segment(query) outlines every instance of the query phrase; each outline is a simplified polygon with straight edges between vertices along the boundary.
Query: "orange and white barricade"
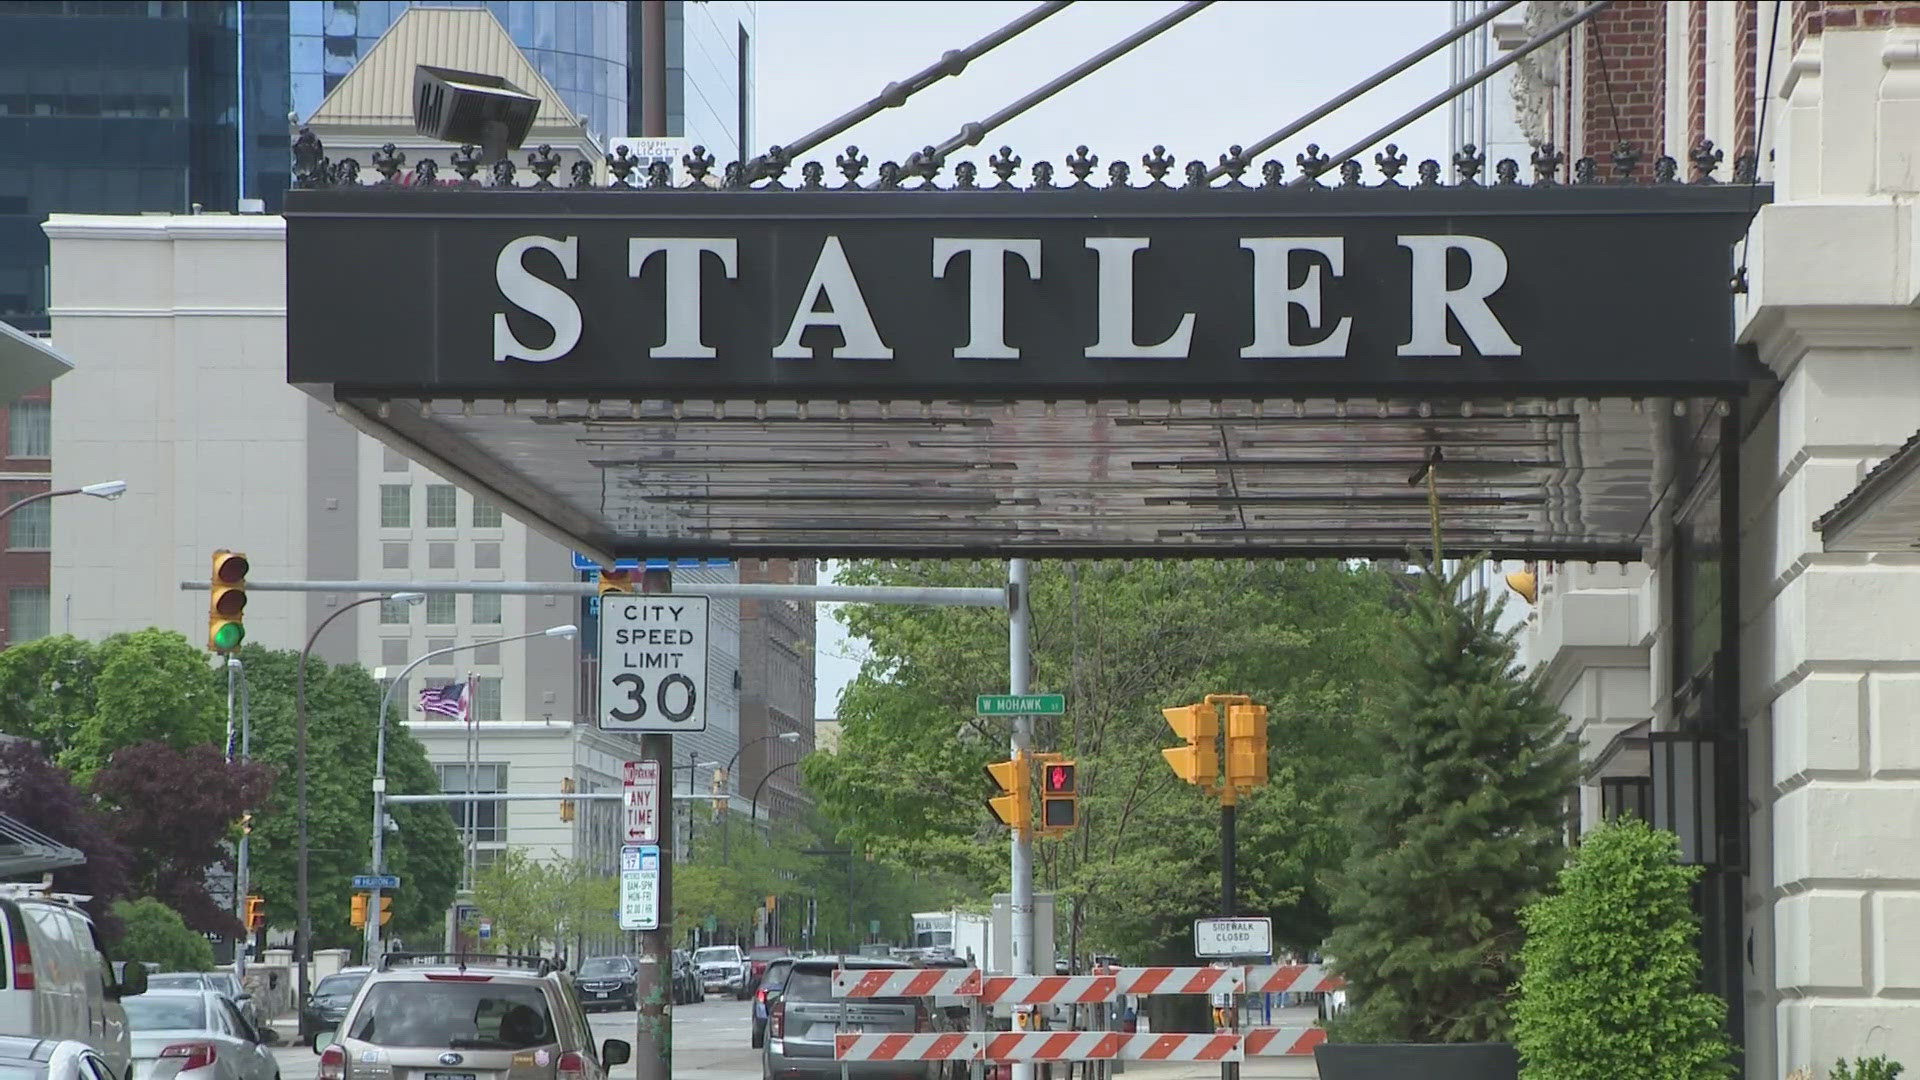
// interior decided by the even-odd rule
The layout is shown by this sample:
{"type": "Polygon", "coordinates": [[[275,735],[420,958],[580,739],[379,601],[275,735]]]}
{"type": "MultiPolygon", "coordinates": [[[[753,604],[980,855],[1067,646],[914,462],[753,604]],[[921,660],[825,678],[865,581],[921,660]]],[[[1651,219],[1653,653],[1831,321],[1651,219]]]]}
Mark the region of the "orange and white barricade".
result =
{"type": "Polygon", "coordinates": [[[973,996],[981,993],[982,975],[977,969],[932,968],[928,969],[835,969],[832,978],[833,996],[850,998],[960,996],[973,996]]]}
{"type": "Polygon", "coordinates": [[[1116,980],[1115,993],[1127,995],[1238,993],[1245,991],[1246,969],[1239,967],[1137,967],[1113,969],[1110,973],[1116,980]]]}
{"type": "Polygon", "coordinates": [[[1315,1047],[1326,1041],[1327,1035],[1323,1029],[1310,1026],[1253,1027],[1242,1034],[1242,1051],[1248,1057],[1305,1055],[1312,1053],[1315,1047]]]}
{"type": "Polygon", "coordinates": [[[1246,993],[1322,993],[1342,989],[1344,982],[1323,965],[1287,964],[1250,967],[1246,969],[1246,993]]]}
{"type": "Polygon", "coordinates": [[[1085,976],[992,976],[984,979],[979,992],[983,1005],[1000,1005],[1085,1004],[1109,1001],[1115,996],[1117,981],[1112,975],[1089,975],[1085,976]]]}
{"type": "Polygon", "coordinates": [[[965,1032],[950,1032],[934,1034],[836,1034],[835,1039],[835,1058],[844,1061],[970,1061],[980,1056],[983,1042],[979,1033],[965,1032]]]}

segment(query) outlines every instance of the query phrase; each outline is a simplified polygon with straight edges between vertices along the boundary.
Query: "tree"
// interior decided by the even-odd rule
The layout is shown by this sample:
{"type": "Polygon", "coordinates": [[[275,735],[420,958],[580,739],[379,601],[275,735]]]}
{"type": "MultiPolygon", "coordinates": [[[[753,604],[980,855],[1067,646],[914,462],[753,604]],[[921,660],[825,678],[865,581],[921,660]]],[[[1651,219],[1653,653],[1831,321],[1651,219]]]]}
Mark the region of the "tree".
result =
{"type": "Polygon", "coordinates": [[[248,812],[261,807],[273,785],[270,766],[229,761],[213,743],[180,749],[152,740],[115,750],[105,766],[94,774],[90,786],[102,805],[118,809],[111,819],[113,831],[132,856],[131,883],[133,890],[166,906],[192,930],[231,936],[243,931],[227,898],[209,893],[207,870],[219,864],[232,868],[231,849],[236,823],[248,812]]]}
{"type": "Polygon", "coordinates": [[[528,953],[540,953],[547,942],[558,946],[578,936],[601,937],[616,932],[617,880],[574,862],[543,863],[533,859],[520,849],[508,849],[475,877],[474,905],[493,922],[494,932],[501,943],[528,953]]]}
{"type": "Polygon", "coordinates": [[[1529,1080],[1612,1080],[1627,1076],[1652,1080],[1706,1080],[1732,1074],[1731,1047],[1723,1028],[1727,1003],[1699,988],[1701,961],[1695,944],[1699,928],[1689,892],[1700,868],[1678,865],[1678,837],[1629,817],[1587,833],[1559,876],[1557,893],[1538,900],[1522,913],[1528,936],[1522,951],[1524,970],[1513,1007],[1515,1034],[1529,1080]]]}
{"type": "Polygon", "coordinates": [[[85,854],[87,862],[83,865],[57,871],[52,878],[57,891],[92,896],[86,907],[109,941],[118,935],[120,925],[111,905],[128,894],[129,854],[114,834],[109,821],[88,795],[75,785],[70,773],[52,762],[30,739],[0,736],[0,812],[85,854]]]}
{"type": "Polygon", "coordinates": [[[224,693],[211,675],[206,652],[176,632],[152,629],[110,636],[95,647],[92,715],[83,720],[59,760],[84,777],[105,766],[115,749],[155,740],[175,747],[224,742],[225,721],[224,693]]]}
{"type": "Polygon", "coordinates": [[[113,908],[123,927],[115,953],[129,963],[151,962],[168,971],[208,971],[214,967],[213,949],[207,937],[190,929],[178,913],[157,899],[149,896],[132,902],[122,901],[113,908]]]}
{"type": "Polygon", "coordinates": [[[1533,676],[1518,669],[1512,633],[1497,629],[1497,608],[1484,591],[1466,589],[1471,563],[1454,575],[1424,574],[1413,580],[1388,680],[1392,696],[1384,721],[1371,730],[1377,773],[1363,785],[1356,805],[1352,854],[1340,877],[1334,908],[1336,927],[1325,948],[1346,980],[1351,1006],[1334,1033],[1343,1040],[1369,1042],[1449,1042],[1501,1040],[1511,1032],[1507,1004],[1518,976],[1523,930],[1519,912],[1549,887],[1562,860],[1566,801],[1577,780],[1576,750],[1563,740],[1564,722],[1533,676]]]}

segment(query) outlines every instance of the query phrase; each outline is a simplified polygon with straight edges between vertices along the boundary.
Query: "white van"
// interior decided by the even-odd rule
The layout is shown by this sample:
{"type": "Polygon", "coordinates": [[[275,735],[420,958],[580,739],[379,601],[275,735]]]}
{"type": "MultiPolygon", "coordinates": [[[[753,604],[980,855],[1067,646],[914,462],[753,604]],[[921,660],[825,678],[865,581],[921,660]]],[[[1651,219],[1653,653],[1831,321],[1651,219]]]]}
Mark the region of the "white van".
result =
{"type": "Polygon", "coordinates": [[[76,1040],[93,1047],[113,1069],[116,1076],[125,1077],[130,1060],[130,1039],[127,1019],[119,998],[144,992],[147,970],[139,964],[125,964],[124,983],[118,982],[89,916],[77,905],[78,898],[44,893],[36,888],[0,885],[0,996],[0,1035],[29,1036],[52,1040],[76,1040]]]}

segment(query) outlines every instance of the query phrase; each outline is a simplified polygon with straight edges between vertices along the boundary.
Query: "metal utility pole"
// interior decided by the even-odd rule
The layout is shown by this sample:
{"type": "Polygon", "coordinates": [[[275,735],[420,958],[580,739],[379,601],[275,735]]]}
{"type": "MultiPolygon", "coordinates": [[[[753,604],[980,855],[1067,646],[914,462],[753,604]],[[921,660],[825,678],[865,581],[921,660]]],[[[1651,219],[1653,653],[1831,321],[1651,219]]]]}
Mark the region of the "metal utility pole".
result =
{"type": "MultiPolygon", "coordinates": [[[[638,931],[639,966],[636,975],[637,1012],[634,1052],[635,1080],[670,1080],[673,1074],[672,953],[674,946],[672,883],[674,874],[673,828],[659,829],[660,859],[657,929],[638,931]]],[[[658,770],[668,776],[670,789],[673,763],[673,739],[670,734],[641,734],[639,760],[656,762],[658,770]]],[[[643,32],[651,25],[656,32],[645,48],[646,63],[652,64],[656,44],[664,56],[664,15],[656,13],[665,6],[654,0],[643,4],[643,32]]],[[[672,589],[671,570],[646,570],[639,580],[641,593],[667,593],[672,589]]],[[[643,75],[653,86],[653,73],[643,75]]],[[[645,103],[651,117],[652,101],[645,103]]]]}
{"type": "MultiPolygon", "coordinates": [[[[1221,916],[1230,917],[1236,915],[1237,899],[1236,849],[1237,843],[1237,791],[1229,782],[1222,788],[1220,825],[1221,845],[1221,916]]],[[[1240,1006],[1238,996],[1229,994],[1227,1017],[1229,1030],[1238,1030],[1240,1006]]],[[[1238,1063],[1222,1061],[1221,1066],[1221,1080],[1239,1080],[1240,1068],[1238,1063]]]]}
{"type": "MultiPolygon", "coordinates": [[[[234,964],[236,978],[244,978],[249,940],[253,935],[253,927],[247,919],[250,891],[250,813],[249,822],[239,841],[236,864],[236,890],[243,929],[242,948],[236,952],[234,964]]],[[[239,674],[240,722],[240,742],[239,759],[243,764],[250,761],[250,709],[249,686],[244,666],[239,659],[228,658],[229,674],[237,670],[239,674]]]]}
{"type": "MultiPolygon", "coordinates": [[[[1037,972],[1034,955],[1033,847],[1030,829],[1011,829],[1011,882],[1010,917],[1012,936],[1012,975],[1031,975],[1037,972]]],[[[1009,612],[1009,693],[1022,696],[1030,692],[1030,623],[1029,600],[1030,564],[1026,558],[1009,560],[1008,608],[1009,612]]],[[[1015,759],[1023,762],[1033,746],[1033,718],[1029,715],[1015,716],[1010,748],[1015,759]]],[[[1031,1063],[1014,1064],[1011,1080],[1032,1080],[1034,1071],[1031,1063]]]]}
{"type": "Polygon", "coordinates": [[[639,4],[640,12],[642,61],[641,66],[641,137],[658,138],[667,137],[666,86],[666,0],[644,0],[639,4]]]}

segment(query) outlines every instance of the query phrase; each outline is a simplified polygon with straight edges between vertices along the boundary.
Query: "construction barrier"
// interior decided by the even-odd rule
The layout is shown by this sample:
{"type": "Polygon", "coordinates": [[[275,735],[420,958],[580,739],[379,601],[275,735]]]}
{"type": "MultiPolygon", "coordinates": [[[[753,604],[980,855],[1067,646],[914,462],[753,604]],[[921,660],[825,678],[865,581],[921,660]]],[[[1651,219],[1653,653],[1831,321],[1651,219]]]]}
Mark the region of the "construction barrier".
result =
{"type": "Polygon", "coordinates": [[[968,1032],[950,1032],[937,1034],[838,1034],[835,1038],[835,1056],[839,1061],[971,1061],[981,1056],[983,1034],[968,1032]]]}
{"type": "Polygon", "coordinates": [[[1291,1026],[1275,1028],[1252,1028],[1242,1033],[1242,1049],[1245,1056],[1286,1056],[1311,1054],[1315,1047],[1326,1041],[1327,1035],[1323,1029],[1310,1026],[1291,1026]]]}
{"type": "Polygon", "coordinates": [[[1345,983],[1322,965],[1289,964],[1246,968],[1246,993],[1322,993],[1341,989],[1345,983]]]}
{"type": "Polygon", "coordinates": [[[1239,967],[1141,967],[1111,969],[1116,984],[1115,993],[1126,995],[1242,993],[1246,983],[1246,969],[1239,967]]]}
{"type": "Polygon", "coordinates": [[[1109,975],[1084,976],[990,976],[985,978],[979,991],[983,1004],[992,1005],[1085,1004],[1111,1001],[1115,995],[1117,979],[1109,975]]]}
{"type": "Polygon", "coordinates": [[[892,997],[927,997],[932,996],[963,997],[981,995],[983,977],[977,969],[932,968],[928,969],[836,969],[833,974],[832,990],[836,997],[861,998],[892,997]]]}
{"type": "Polygon", "coordinates": [[[985,1036],[985,1059],[996,1062],[1020,1062],[1080,1060],[1189,1061],[1243,1061],[1240,1036],[1230,1033],[1200,1034],[1128,1034],[1113,1032],[1041,1032],[1037,1033],[995,1033],[985,1036]]]}

